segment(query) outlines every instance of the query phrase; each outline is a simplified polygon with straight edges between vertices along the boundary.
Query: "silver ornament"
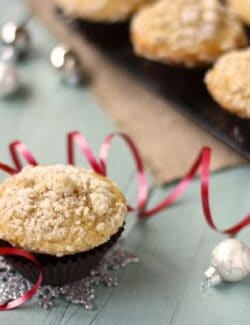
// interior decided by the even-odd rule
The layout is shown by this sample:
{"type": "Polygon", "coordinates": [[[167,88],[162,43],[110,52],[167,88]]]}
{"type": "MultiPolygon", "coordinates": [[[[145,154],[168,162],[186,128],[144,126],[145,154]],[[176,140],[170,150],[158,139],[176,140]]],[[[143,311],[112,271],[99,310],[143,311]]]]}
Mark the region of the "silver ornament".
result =
{"type": "Polygon", "coordinates": [[[61,74],[61,80],[65,83],[72,86],[76,86],[80,84],[82,82],[83,78],[83,73],[80,64],[79,60],[75,53],[64,45],[57,45],[51,52],[50,57],[50,61],[53,67],[58,70],[61,74]]]}
{"type": "Polygon", "coordinates": [[[209,287],[217,285],[223,281],[232,282],[236,282],[241,280],[248,276],[250,272],[250,249],[242,242],[238,240],[233,238],[229,238],[219,243],[212,251],[210,259],[210,267],[206,270],[205,275],[205,280],[202,285],[203,290],[209,287]]]}
{"type": "Polygon", "coordinates": [[[4,62],[0,62],[0,97],[7,97],[12,95],[17,92],[17,91],[20,87],[20,79],[17,70],[14,65],[4,62]]]}
{"type": "Polygon", "coordinates": [[[2,43],[6,46],[12,47],[15,51],[17,56],[19,57],[27,54],[30,48],[30,35],[26,28],[25,29],[25,25],[19,25],[19,27],[16,23],[9,21],[11,22],[7,22],[2,26],[1,31],[1,37],[2,43]]]}

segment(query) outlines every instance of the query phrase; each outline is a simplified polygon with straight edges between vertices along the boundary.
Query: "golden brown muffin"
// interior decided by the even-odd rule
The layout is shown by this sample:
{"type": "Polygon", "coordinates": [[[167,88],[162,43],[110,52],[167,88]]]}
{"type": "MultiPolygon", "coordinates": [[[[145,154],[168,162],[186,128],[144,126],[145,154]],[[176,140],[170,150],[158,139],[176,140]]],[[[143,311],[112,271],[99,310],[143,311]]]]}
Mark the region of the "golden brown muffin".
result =
{"type": "Polygon", "coordinates": [[[245,24],[250,25],[250,1],[248,0],[227,0],[230,7],[231,7],[232,11],[236,13],[238,16],[245,24]]]}
{"type": "Polygon", "coordinates": [[[8,242],[14,246],[23,248],[36,253],[42,253],[59,256],[74,254],[87,251],[108,241],[123,226],[127,211],[125,200],[123,195],[117,187],[109,180],[90,171],[68,165],[25,167],[20,173],[5,180],[0,186],[0,238],[8,242]]]}
{"type": "Polygon", "coordinates": [[[226,54],[219,59],[211,70],[208,71],[205,78],[206,85],[213,98],[226,110],[243,118],[250,118],[250,49],[236,51],[226,54]]]}
{"type": "Polygon", "coordinates": [[[85,19],[90,21],[97,22],[114,22],[126,20],[128,18],[135,12],[144,5],[155,0],[55,0],[57,5],[64,10],[66,14],[71,16],[85,19]]]}
{"type": "Polygon", "coordinates": [[[174,64],[180,64],[191,67],[205,65],[213,62],[219,56],[223,53],[232,49],[245,46],[247,42],[246,36],[242,26],[232,13],[215,0],[163,0],[144,8],[136,14],[132,21],[131,30],[132,41],[135,52],[139,55],[159,62],[174,64]]]}

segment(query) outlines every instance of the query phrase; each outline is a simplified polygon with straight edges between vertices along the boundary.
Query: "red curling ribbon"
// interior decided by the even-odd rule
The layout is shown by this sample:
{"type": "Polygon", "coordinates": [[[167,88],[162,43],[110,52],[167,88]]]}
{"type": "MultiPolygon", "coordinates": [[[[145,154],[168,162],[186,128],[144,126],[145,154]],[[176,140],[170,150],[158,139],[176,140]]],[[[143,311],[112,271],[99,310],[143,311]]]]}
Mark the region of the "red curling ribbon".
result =
{"type": "Polygon", "coordinates": [[[204,148],[202,151],[200,159],[201,173],[201,196],[203,211],[204,214],[207,222],[210,227],[214,230],[218,232],[230,235],[235,235],[250,224],[250,214],[248,215],[244,218],[238,223],[227,229],[223,230],[218,230],[213,220],[213,219],[210,206],[209,193],[209,178],[210,174],[209,169],[211,157],[211,150],[208,148],[204,148]]]}
{"type": "Polygon", "coordinates": [[[103,174],[103,172],[100,165],[97,161],[85,137],[81,135],[78,131],[72,131],[74,132],[70,132],[67,136],[67,146],[68,164],[74,165],[75,161],[74,154],[74,142],[78,145],[82,153],[85,157],[89,164],[96,173],[103,174]]]}
{"type": "MultiPolygon", "coordinates": [[[[212,229],[218,232],[230,235],[234,235],[250,224],[250,215],[246,216],[242,221],[227,229],[223,230],[219,230],[214,223],[210,207],[209,192],[209,169],[211,157],[211,149],[204,147],[185,176],[175,187],[166,198],[152,208],[146,209],[149,198],[149,193],[145,170],[141,156],[136,146],[130,137],[123,133],[117,133],[111,134],[106,137],[101,145],[98,159],[96,159],[86,139],[81,133],[74,131],[67,134],[67,158],[68,164],[75,165],[74,149],[74,145],[77,144],[80,150],[93,170],[101,175],[106,176],[109,151],[115,137],[119,137],[123,140],[130,150],[135,162],[137,173],[137,182],[138,190],[136,207],[128,206],[129,211],[137,211],[139,218],[146,219],[166,209],[179,199],[200,169],[201,191],[201,198],[204,215],[207,223],[212,229]]],[[[43,275],[41,266],[33,255],[23,250],[12,248],[0,248],[0,255],[13,255],[25,257],[34,262],[40,272],[39,278],[34,286],[25,294],[21,297],[3,306],[0,306],[0,310],[8,310],[19,306],[32,298],[36,294],[42,282],[43,275]]],[[[0,162],[0,169],[12,175],[18,172],[23,168],[19,156],[26,160],[28,164],[37,165],[36,161],[32,154],[22,142],[16,141],[9,146],[11,156],[15,166],[14,168],[0,162]]]]}
{"type": "Polygon", "coordinates": [[[3,247],[5,248],[0,248],[0,255],[17,256],[25,258],[34,263],[36,267],[37,267],[39,271],[39,275],[37,280],[36,282],[31,289],[30,289],[20,297],[3,305],[0,305],[0,311],[5,311],[13,309],[18,307],[30,300],[36,294],[42,283],[43,279],[43,272],[42,267],[38,260],[35,257],[35,256],[28,252],[24,250],[15,248],[3,247]]]}
{"type": "Polygon", "coordinates": [[[143,211],[147,203],[148,199],[148,188],[146,176],[144,166],[140,155],[138,150],[136,146],[129,136],[123,133],[115,133],[107,136],[104,140],[100,148],[99,157],[99,163],[103,171],[103,175],[107,175],[107,164],[109,152],[112,142],[115,137],[119,137],[124,140],[129,148],[134,159],[137,171],[137,179],[138,187],[137,200],[137,204],[136,209],[128,205],[128,211],[133,211],[137,210],[140,216],[140,211],[143,211]]]}
{"type": "MultiPolygon", "coordinates": [[[[78,145],[82,153],[93,170],[98,173],[105,176],[107,172],[107,165],[109,152],[114,138],[119,137],[124,140],[126,145],[128,146],[135,161],[137,171],[138,185],[138,195],[136,207],[129,206],[129,211],[137,211],[140,218],[148,218],[166,209],[174,203],[182,194],[186,189],[200,168],[201,172],[201,198],[204,215],[209,226],[213,229],[222,233],[233,235],[235,234],[250,224],[250,215],[247,216],[241,221],[232,227],[225,230],[218,230],[213,220],[209,201],[209,169],[211,157],[211,149],[207,148],[203,148],[199,155],[184,178],[176,186],[165,199],[152,208],[147,210],[146,207],[149,199],[148,192],[148,188],[144,166],[139,152],[136,146],[130,137],[123,133],[116,133],[108,135],[104,140],[100,148],[99,159],[96,159],[86,139],[81,133],[75,131],[69,133],[67,137],[67,145],[68,163],[74,165],[75,161],[74,154],[74,143],[78,145]]],[[[14,174],[20,171],[22,167],[18,154],[22,156],[30,165],[38,165],[30,150],[20,141],[16,141],[10,144],[10,152],[16,168],[15,169],[5,164],[0,163],[0,169],[10,174],[14,174]]]]}
{"type": "MultiPolygon", "coordinates": [[[[99,173],[106,176],[107,170],[107,164],[109,151],[113,140],[116,136],[122,138],[128,146],[134,159],[137,168],[138,190],[137,204],[135,208],[128,206],[129,211],[137,211],[140,218],[148,218],[166,209],[179,199],[180,197],[194,178],[200,168],[201,173],[200,177],[201,181],[201,198],[204,215],[207,223],[215,231],[226,234],[233,235],[237,233],[250,224],[250,215],[246,216],[243,220],[230,228],[223,230],[219,230],[214,223],[210,207],[209,192],[209,175],[210,177],[209,169],[211,157],[211,149],[206,147],[203,148],[188,172],[185,176],[170,193],[165,199],[152,208],[147,210],[146,207],[149,199],[148,192],[148,187],[146,179],[144,166],[139,152],[136,146],[132,140],[128,135],[121,133],[115,133],[107,136],[104,140],[101,146],[99,156],[99,163],[96,159],[92,159],[92,153],[89,149],[89,145],[85,146],[85,150],[81,149],[89,163],[95,171],[100,169],[99,173]]],[[[82,139],[81,142],[86,144],[87,142],[85,138],[78,132],[76,132],[78,138],[82,139]]]]}
{"type": "Polygon", "coordinates": [[[202,158],[206,151],[210,157],[211,150],[208,148],[203,148],[201,152],[198,157],[193,164],[190,169],[185,176],[176,186],[164,200],[151,209],[142,211],[140,215],[141,218],[147,218],[152,216],[157,213],[158,213],[163,210],[166,209],[179,199],[179,198],[186,189],[192,180],[195,176],[201,164],[201,162],[202,158]]]}
{"type": "Polygon", "coordinates": [[[9,146],[10,153],[13,161],[16,167],[16,171],[19,172],[22,168],[22,164],[21,162],[18,154],[19,154],[26,160],[28,164],[35,166],[37,165],[37,163],[31,152],[29,150],[23,143],[19,141],[14,141],[16,142],[12,142],[9,146]]]}
{"type": "Polygon", "coordinates": [[[0,170],[1,170],[11,175],[15,175],[13,174],[17,173],[17,170],[5,164],[1,163],[0,164],[0,170]]]}

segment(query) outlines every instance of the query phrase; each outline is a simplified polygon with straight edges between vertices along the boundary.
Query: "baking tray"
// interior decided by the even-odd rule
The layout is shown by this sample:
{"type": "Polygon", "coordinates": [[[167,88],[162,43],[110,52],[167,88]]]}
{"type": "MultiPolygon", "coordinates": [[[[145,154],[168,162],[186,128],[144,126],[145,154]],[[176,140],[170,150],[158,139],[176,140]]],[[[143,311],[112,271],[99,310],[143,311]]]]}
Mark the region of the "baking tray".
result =
{"type": "Polygon", "coordinates": [[[250,120],[242,119],[228,113],[219,107],[213,100],[207,91],[203,80],[206,69],[202,68],[189,69],[181,67],[166,65],[144,59],[134,55],[132,47],[129,38],[129,27],[127,23],[107,24],[99,24],[91,23],[80,20],[73,20],[65,19],[61,11],[57,10],[57,15],[71,28],[77,33],[85,37],[114,62],[129,72],[143,84],[151,90],[157,93],[164,98],[174,103],[173,107],[178,110],[201,127],[232,148],[250,160],[250,120]]]}

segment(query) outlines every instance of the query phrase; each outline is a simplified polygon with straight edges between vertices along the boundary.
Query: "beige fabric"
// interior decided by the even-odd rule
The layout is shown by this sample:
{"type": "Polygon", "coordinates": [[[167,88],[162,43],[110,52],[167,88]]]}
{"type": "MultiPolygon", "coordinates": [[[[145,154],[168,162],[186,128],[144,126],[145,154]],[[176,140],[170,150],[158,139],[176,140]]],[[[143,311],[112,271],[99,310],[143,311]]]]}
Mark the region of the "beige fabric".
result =
{"type": "Polygon", "coordinates": [[[240,156],[188,120],[179,113],[172,109],[169,103],[159,97],[155,94],[147,90],[129,75],[111,62],[81,37],[81,39],[77,34],[73,35],[61,22],[57,21],[51,10],[51,1],[27,0],[37,14],[43,21],[48,28],[60,39],[69,44],[80,54],[83,64],[88,71],[91,77],[91,85],[98,100],[102,106],[121,129],[131,135],[139,147],[145,161],[152,172],[157,183],[164,183],[174,180],[183,176],[203,145],[212,147],[214,152],[212,163],[212,169],[216,170],[246,162],[240,156]]]}

